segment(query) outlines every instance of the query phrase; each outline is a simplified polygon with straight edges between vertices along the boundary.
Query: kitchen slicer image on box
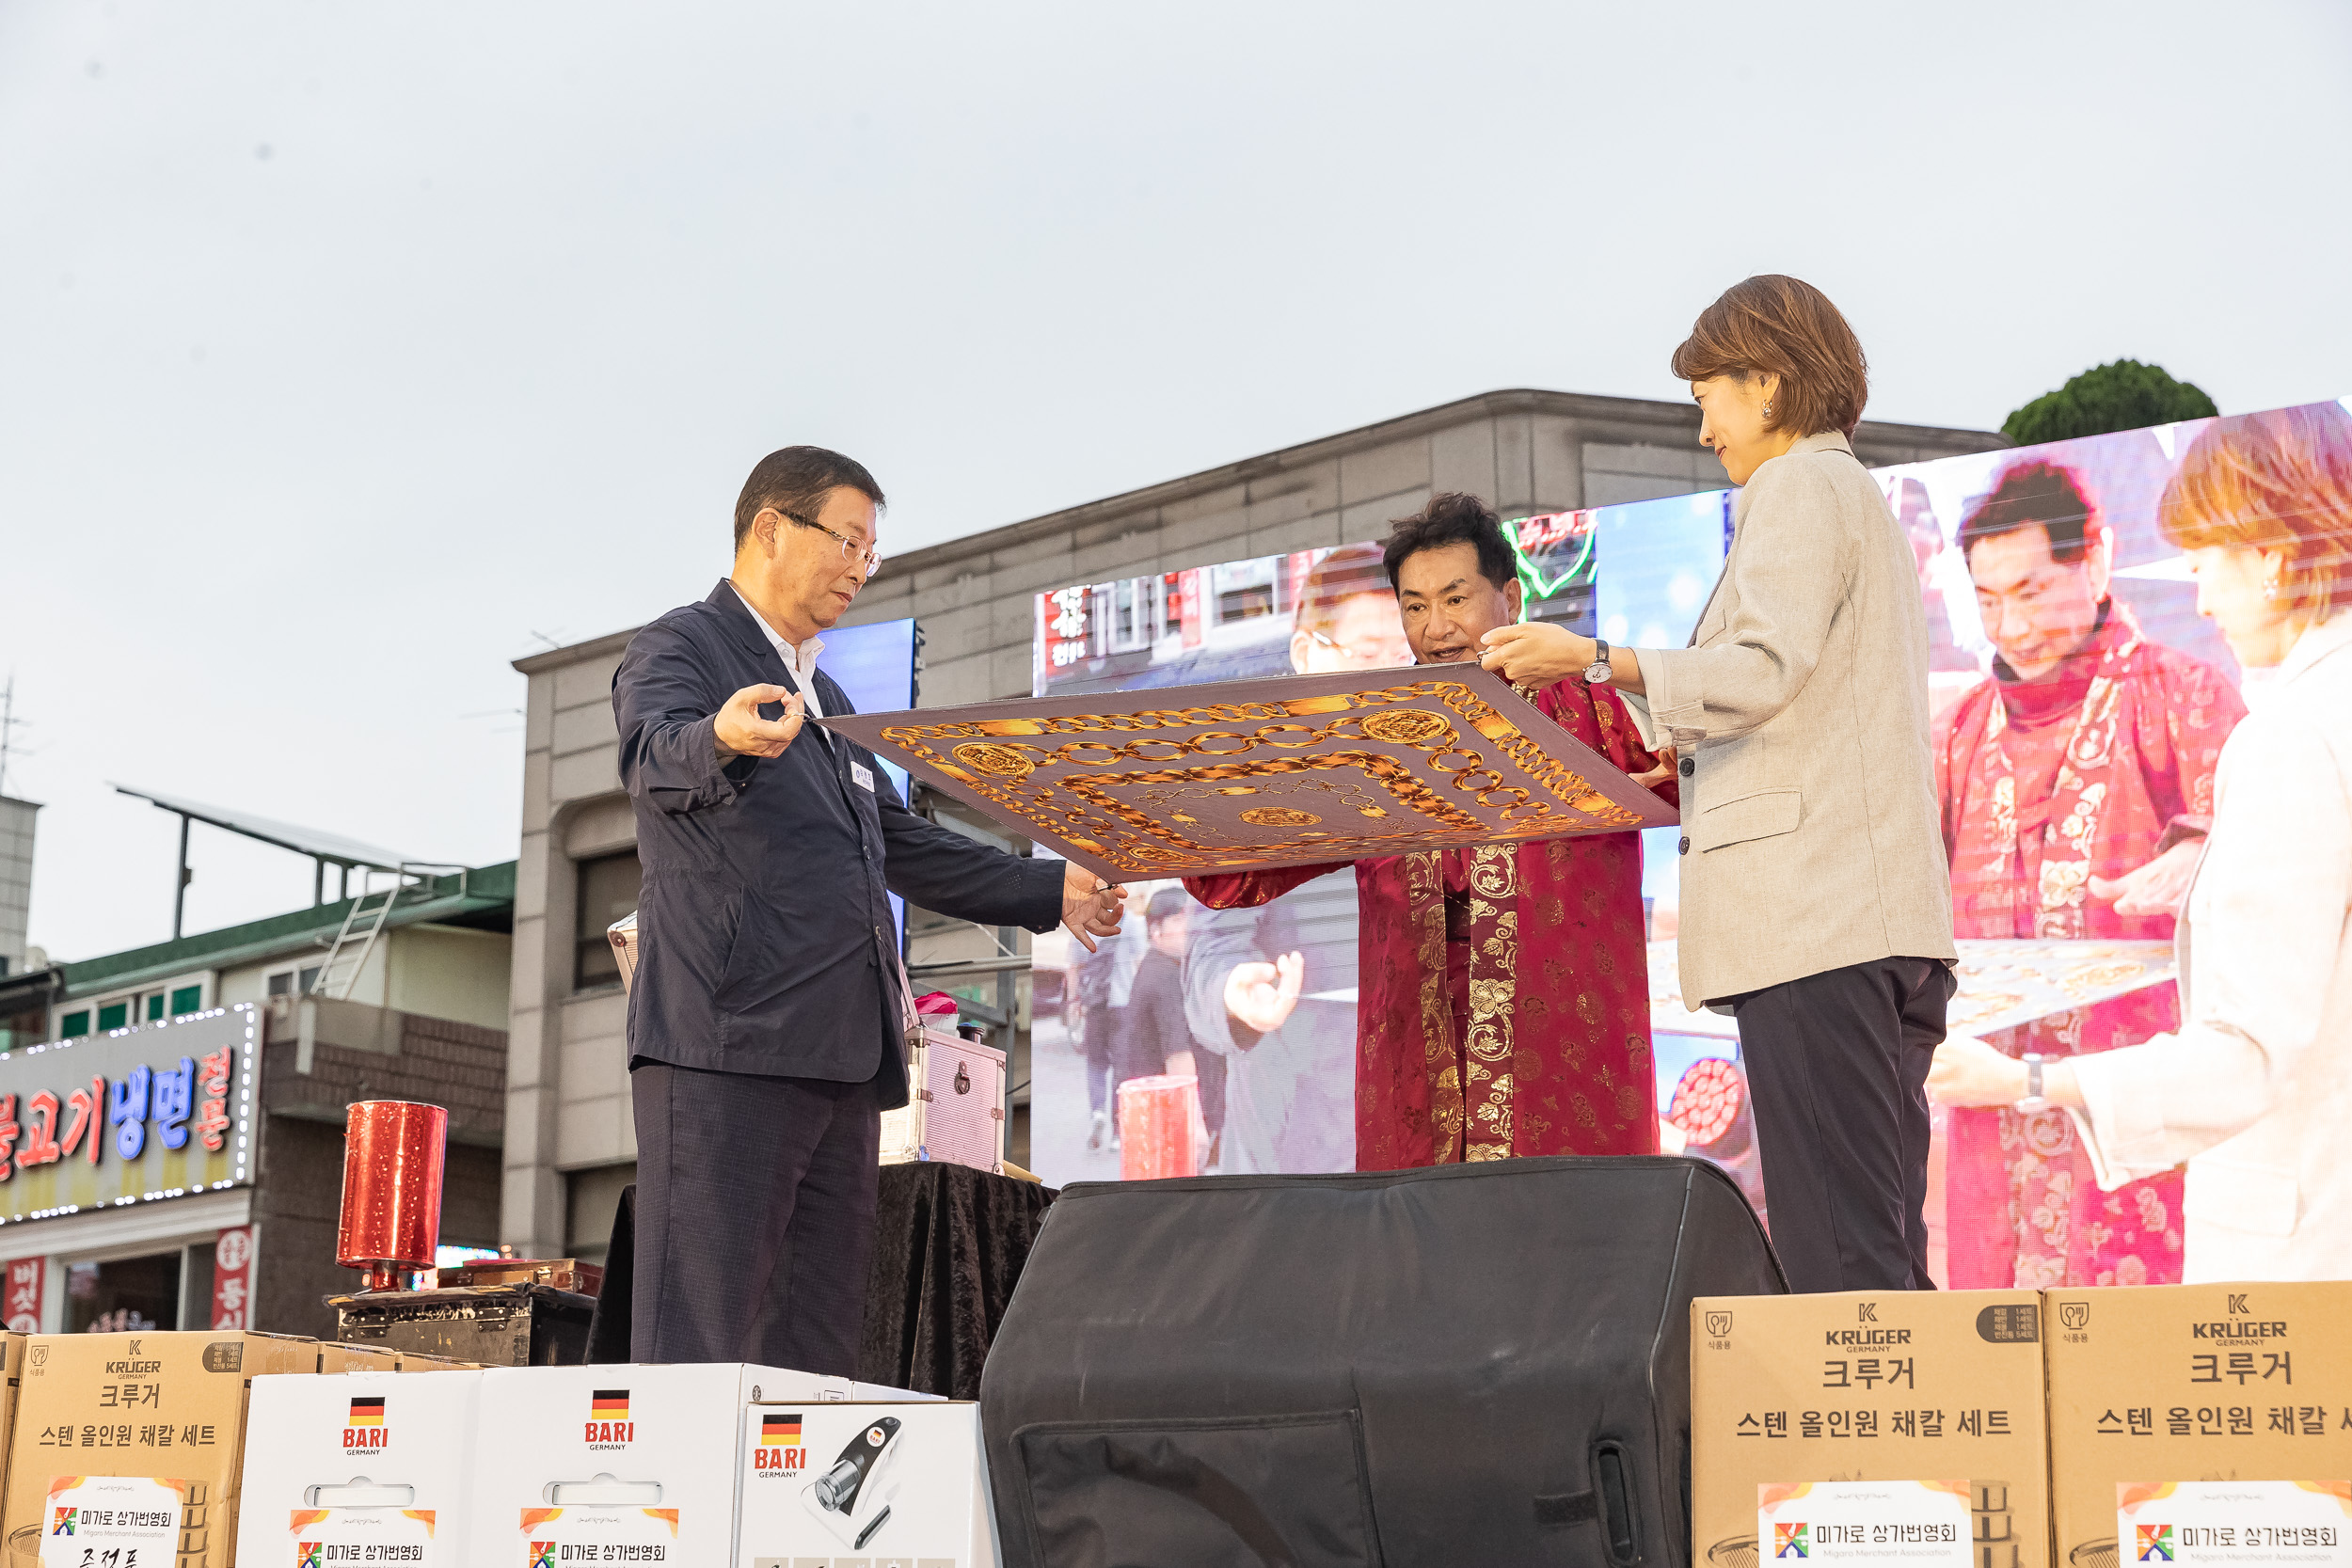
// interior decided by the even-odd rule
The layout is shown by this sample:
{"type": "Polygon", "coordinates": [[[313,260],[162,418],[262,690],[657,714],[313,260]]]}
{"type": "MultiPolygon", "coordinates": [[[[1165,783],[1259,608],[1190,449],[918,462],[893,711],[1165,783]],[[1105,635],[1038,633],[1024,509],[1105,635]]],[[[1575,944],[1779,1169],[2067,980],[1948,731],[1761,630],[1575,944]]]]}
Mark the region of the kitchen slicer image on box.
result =
{"type": "Polygon", "coordinates": [[[846,1445],[835,1464],[802,1491],[803,1506],[852,1549],[865,1547],[887,1518],[899,1485],[896,1473],[902,1422],[896,1417],[882,1416],[865,1427],[846,1445]]]}

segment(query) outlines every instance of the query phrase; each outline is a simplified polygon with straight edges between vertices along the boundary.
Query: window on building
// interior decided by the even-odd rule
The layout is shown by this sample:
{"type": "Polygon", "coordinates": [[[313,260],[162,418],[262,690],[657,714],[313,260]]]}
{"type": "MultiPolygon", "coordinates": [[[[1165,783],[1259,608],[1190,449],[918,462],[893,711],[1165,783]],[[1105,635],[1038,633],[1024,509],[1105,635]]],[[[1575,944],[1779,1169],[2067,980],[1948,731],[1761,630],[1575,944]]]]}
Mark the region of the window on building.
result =
{"type": "Polygon", "coordinates": [[[126,1000],[102,1006],[98,1008],[97,1026],[101,1033],[126,1027],[129,1022],[130,1003],[126,1000]]]}
{"type": "Polygon", "coordinates": [[[171,991],[168,1004],[170,1015],[176,1017],[198,1011],[201,1008],[202,988],[200,984],[177,988],[171,991]]]}
{"type": "Polygon", "coordinates": [[[606,931],[611,925],[638,907],[643,871],[634,849],[577,863],[578,916],[574,987],[582,990],[618,984],[620,972],[606,931]]]}
{"type": "Polygon", "coordinates": [[[266,993],[271,996],[298,996],[308,993],[320,972],[320,966],[307,966],[298,968],[291,968],[269,974],[266,980],[266,993]]]}
{"type": "Polygon", "coordinates": [[[62,1020],[59,1032],[59,1038],[74,1038],[87,1036],[90,1032],[91,1016],[87,1009],[66,1013],[62,1020]]]}
{"type": "Polygon", "coordinates": [[[182,1251],[69,1266],[65,1331],[73,1333],[169,1331],[180,1327],[182,1251]]]}
{"type": "Polygon", "coordinates": [[[47,1007],[37,1002],[28,1006],[21,1003],[11,1005],[22,1008],[13,1012],[0,1012],[0,1051],[11,1051],[47,1040],[47,1007]]]}
{"type": "Polygon", "coordinates": [[[165,1011],[167,1000],[166,993],[159,991],[146,995],[143,999],[144,1005],[142,1011],[144,1020],[150,1022],[162,1020],[166,1016],[165,1011]]]}
{"type": "Polygon", "coordinates": [[[188,1245],[183,1249],[180,1286],[181,1325],[183,1330],[202,1330],[211,1328],[215,1280],[215,1259],[218,1243],[216,1238],[188,1245]]]}

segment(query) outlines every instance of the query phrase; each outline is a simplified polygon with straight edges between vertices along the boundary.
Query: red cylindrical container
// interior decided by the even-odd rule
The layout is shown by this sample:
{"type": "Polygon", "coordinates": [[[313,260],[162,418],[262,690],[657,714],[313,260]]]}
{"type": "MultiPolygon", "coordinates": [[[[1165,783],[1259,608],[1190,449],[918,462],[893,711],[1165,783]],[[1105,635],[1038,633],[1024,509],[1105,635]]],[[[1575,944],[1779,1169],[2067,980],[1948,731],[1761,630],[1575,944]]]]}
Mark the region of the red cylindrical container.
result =
{"type": "Polygon", "coordinates": [[[1198,1117],[1197,1078],[1189,1074],[1152,1076],[1125,1080],[1118,1090],[1122,1180],[1148,1180],[1196,1175],[1194,1124],[1198,1117]]]}
{"type": "Polygon", "coordinates": [[[441,1206],[448,1117],[445,1107],[396,1101],[354,1101],[348,1108],[345,1172],[336,1254],[341,1265],[367,1272],[367,1291],[397,1289],[405,1272],[434,1266],[441,1206]]]}

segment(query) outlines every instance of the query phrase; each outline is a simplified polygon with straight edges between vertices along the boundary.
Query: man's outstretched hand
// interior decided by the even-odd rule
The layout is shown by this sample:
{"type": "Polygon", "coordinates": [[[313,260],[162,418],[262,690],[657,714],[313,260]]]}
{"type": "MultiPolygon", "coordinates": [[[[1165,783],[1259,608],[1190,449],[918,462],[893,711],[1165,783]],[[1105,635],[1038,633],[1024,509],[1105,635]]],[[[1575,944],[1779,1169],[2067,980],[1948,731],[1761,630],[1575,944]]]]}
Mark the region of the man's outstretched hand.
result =
{"type": "Polygon", "coordinates": [[[1124,888],[1103,883],[1100,878],[1073,863],[1066,863],[1062,919],[1063,924],[1089,952],[1097,950],[1096,937],[1107,938],[1117,934],[1120,927],[1126,893],[1124,888]]]}
{"type": "Polygon", "coordinates": [[[801,731],[806,710],[803,696],[781,686],[758,684],[739,690],[724,703],[714,720],[715,743],[723,755],[771,758],[782,755],[801,731]],[[762,705],[783,702],[786,709],[777,720],[762,719],[756,711],[762,705]]]}
{"type": "Polygon", "coordinates": [[[1262,1035],[1279,1029],[1295,1010],[1303,988],[1303,954],[1295,951],[1279,956],[1274,962],[1253,961],[1236,965],[1228,978],[1223,991],[1227,1011],[1234,1019],[1262,1035]]]}

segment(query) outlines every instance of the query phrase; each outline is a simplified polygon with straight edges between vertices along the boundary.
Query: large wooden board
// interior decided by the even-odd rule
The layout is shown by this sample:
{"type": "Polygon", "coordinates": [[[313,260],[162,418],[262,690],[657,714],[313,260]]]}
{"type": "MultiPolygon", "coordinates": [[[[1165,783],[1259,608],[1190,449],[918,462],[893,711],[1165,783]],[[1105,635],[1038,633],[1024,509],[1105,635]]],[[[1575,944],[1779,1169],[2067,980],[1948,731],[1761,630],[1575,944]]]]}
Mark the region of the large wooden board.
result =
{"type": "Polygon", "coordinates": [[[1114,881],[1368,858],[1462,846],[1540,840],[1675,824],[1676,811],[1549,719],[1496,675],[1471,664],[1227,682],[826,719],[821,722],[1005,825],[1114,881]]]}

